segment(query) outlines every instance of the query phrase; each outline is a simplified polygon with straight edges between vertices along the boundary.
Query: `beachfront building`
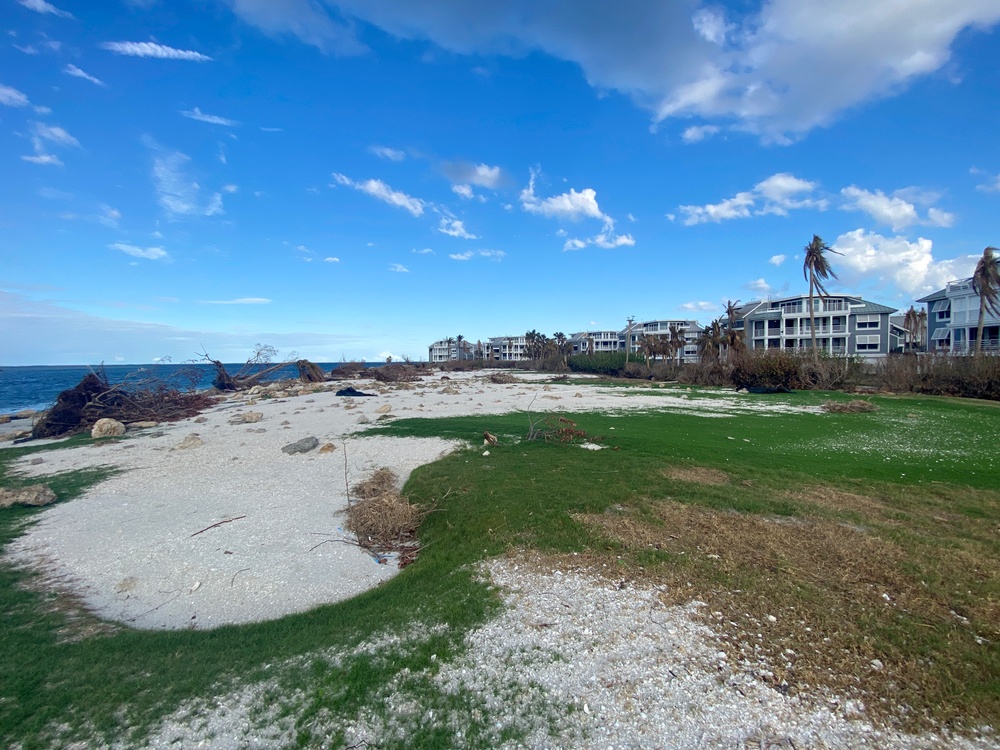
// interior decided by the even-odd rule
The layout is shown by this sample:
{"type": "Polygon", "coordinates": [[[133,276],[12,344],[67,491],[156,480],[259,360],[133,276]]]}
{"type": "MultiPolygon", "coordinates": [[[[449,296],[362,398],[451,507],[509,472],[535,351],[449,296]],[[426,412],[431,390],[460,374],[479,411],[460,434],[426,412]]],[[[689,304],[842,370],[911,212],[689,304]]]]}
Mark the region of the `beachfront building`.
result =
{"type": "Polygon", "coordinates": [[[527,344],[525,335],[518,336],[502,336],[489,338],[483,344],[483,358],[487,361],[518,361],[527,359],[526,349],[527,344]]]}
{"type": "MultiPolygon", "coordinates": [[[[830,295],[813,297],[817,348],[830,355],[856,355],[869,360],[883,358],[890,352],[902,350],[905,333],[902,327],[890,321],[890,316],[896,309],[865,300],[858,296],[846,295],[830,295]]],[[[754,349],[786,349],[793,350],[812,349],[812,319],[810,315],[808,294],[772,300],[751,302],[741,306],[737,311],[735,328],[743,330],[747,347],[754,349]]]]}
{"type": "Polygon", "coordinates": [[[625,336],[623,331],[607,330],[603,331],[589,331],[574,333],[569,336],[568,340],[572,347],[572,354],[577,355],[604,352],[611,352],[624,350],[624,342],[625,336]]]}
{"type": "MultiPolygon", "coordinates": [[[[927,305],[928,351],[947,351],[957,355],[975,352],[980,302],[980,296],[973,290],[971,278],[949,281],[946,287],[918,300],[927,305]]],[[[987,308],[984,318],[982,352],[1000,353],[1000,319],[987,308]]]]}
{"type": "Polygon", "coordinates": [[[697,342],[703,328],[695,320],[676,320],[655,320],[632,324],[631,332],[626,328],[622,333],[624,338],[628,339],[627,343],[629,352],[642,354],[641,340],[646,336],[653,337],[668,341],[673,337],[673,332],[676,331],[684,341],[682,352],[674,355],[673,360],[680,358],[684,362],[697,362],[699,358],[697,342]]]}
{"type": "Polygon", "coordinates": [[[475,345],[463,339],[460,343],[455,339],[438,340],[430,345],[428,355],[428,363],[438,363],[457,360],[466,361],[475,359],[475,345]]]}

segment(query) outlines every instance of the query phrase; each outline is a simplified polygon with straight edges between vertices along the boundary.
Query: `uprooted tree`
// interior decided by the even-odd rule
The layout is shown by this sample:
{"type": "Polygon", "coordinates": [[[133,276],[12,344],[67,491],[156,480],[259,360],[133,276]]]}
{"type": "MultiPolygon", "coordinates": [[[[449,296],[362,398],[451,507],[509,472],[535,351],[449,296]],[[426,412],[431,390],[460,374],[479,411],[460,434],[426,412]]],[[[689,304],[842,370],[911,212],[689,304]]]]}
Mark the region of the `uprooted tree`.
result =
{"type": "Polygon", "coordinates": [[[235,374],[230,374],[222,362],[212,358],[204,349],[200,355],[202,361],[212,364],[217,372],[212,384],[216,389],[223,391],[237,391],[249,389],[258,384],[269,375],[288,366],[296,360],[294,352],[286,359],[276,363],[273,361],[278,351],[272,346],[258,343],[251,355],[235,374]]]}
{"type": "Polygon", "coordinates": [[[132,373],[121,383],[111,384],[102,367],[89,373],[75,386],[60,393],[54,406],[45,413],[33,427],[32,438],[49,438],[86,431],[102,418],[111,418],[125,423],[143,421],[166,422],[191,417],[215,403],[210,395],[194,391],[198,376],[197,372],[184,370],[164,376],[155,368],[132,373]]]}

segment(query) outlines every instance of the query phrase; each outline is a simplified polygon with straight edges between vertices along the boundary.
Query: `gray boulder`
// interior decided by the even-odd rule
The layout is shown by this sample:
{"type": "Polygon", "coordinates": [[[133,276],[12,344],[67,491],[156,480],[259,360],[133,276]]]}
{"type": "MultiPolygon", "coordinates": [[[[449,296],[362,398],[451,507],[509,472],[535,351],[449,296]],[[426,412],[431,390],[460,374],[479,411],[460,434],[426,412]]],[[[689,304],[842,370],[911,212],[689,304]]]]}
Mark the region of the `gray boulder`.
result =
{"type": "Polygon", "coordinates": [[[319,446],[319,441],[315,436],[310,436],[285,446],[280,450],[289,455],[301,453],[307,453],[313,450],[319,446]]]}

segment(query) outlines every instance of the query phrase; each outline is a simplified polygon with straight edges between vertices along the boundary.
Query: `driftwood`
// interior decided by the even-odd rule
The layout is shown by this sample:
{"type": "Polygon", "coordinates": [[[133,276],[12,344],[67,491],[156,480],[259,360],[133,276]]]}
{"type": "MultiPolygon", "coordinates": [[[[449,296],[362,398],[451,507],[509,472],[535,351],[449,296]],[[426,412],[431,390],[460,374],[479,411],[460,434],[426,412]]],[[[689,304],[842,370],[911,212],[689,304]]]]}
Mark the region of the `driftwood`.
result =
{"type": "Polygon", "coordinates": [[[246,517],[245,514],[243,515],[227,519],[213,524],[193,533],[189,536],[193,537],[203,533],[209,530],[234,521],[239,520],[246,517]]]}
{"type": "Polygon", "coordinates": [[[215,369],[216,375],[211,384],[220,391],[239,391],[252,388],[269,375],[288,366],[294,358],[276,363],[271,363],[278,350],[270,346],[258,344],[253,353],[235,374],[230,374],[221,361],[213,359],[204,350],[201,354],[202,361],[209,362],[215,369]]]}

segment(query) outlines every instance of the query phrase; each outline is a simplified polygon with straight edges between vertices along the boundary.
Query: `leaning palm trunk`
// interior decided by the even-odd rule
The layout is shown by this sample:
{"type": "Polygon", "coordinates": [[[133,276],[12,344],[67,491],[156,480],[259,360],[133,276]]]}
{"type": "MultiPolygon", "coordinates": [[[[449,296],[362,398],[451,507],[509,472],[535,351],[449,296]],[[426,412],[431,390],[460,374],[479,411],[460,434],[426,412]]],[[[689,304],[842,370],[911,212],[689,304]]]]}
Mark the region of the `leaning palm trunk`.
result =
{"type": "Polygon", "coordinates": [[[986,305],[986,296],[980,293],[980,301],[977,328],[977,335],[975,353],[977,355],[981,354],[982,348],[982,341],[984,329],[984,324],[986,305]]]}
{"type": "Polygon", "coordinates": [[[814,362],[818,365],[819,359],[817,344],[815,322],[814,289],[815,282],[813,274],[811,272],[809,300],[811,331],[811,341],[812,345],[814,362]]]}

